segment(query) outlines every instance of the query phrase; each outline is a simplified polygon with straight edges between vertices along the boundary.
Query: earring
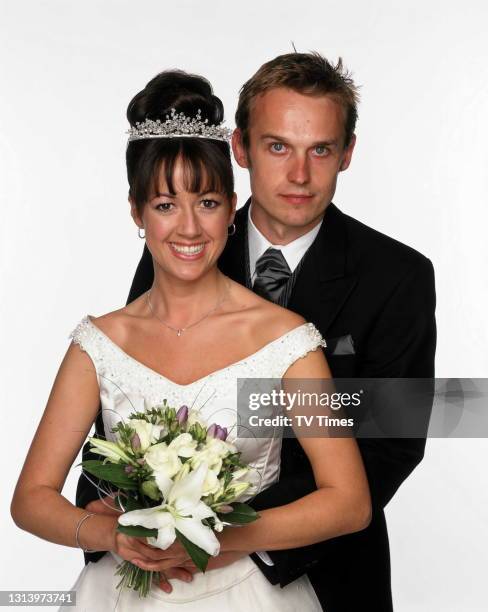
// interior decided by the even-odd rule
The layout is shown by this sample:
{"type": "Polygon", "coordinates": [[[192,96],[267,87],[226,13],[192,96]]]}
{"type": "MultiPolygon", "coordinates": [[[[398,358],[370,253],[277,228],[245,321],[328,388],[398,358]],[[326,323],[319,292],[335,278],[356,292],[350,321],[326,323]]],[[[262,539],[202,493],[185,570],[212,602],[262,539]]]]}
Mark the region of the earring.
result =
{"type": "Polygon", "coordinates": [[[144,230],[144,235],[141,235],[141,229],[144,229],[142,228],[138,228],[138,234],[139,238],[144,239],[145,239],[145,232],[144,230]]]}
{"type": "Polygon", "coordinates": [[[229,236],[233,236],[236,232],[236,227],[235,223],[232,223],[228,228],[228,234],[229,236]]]}

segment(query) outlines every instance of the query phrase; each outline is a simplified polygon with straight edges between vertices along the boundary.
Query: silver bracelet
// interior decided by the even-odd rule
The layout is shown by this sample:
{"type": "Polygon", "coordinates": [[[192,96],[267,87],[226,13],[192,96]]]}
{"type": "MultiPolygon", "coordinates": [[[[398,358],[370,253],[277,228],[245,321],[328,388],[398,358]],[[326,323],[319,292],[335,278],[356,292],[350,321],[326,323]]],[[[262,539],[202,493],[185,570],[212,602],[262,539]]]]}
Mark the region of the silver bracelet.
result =
{"type": "Polygon", "coordinates": [[[97,552],[96,550],[91,550],[83,548],[80,544],[78,538],[81,525],[84,521],[90,517],[95,515],[97,513],[88,513],[83,516],[78,522],[76,529],[75,538],[77,546],[81,549],[86,553],[90,553],[97,552]]]}

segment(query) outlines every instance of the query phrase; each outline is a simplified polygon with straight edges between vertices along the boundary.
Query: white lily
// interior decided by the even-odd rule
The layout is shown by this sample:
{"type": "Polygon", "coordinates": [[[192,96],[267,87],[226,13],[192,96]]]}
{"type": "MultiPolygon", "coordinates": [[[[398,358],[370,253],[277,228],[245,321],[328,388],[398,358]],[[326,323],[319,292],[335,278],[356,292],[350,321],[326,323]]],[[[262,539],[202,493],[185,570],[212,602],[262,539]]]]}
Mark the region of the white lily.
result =
{"type": "MultiPolygon", "coordinates": [[[[191,468],[190,464],[191,463],[187,462],[183,464],[183,465],[179,472],[173,478],[173,482],[178,482],[176,481],[180,480],[190,472],[191,468]]],[[[162,487],[167,490],[167,487],[162,487]]]]}
{"type": "Polygon", "coordinates": [[[212,470],[208,469],[207,474],[205,480],[203,484],[203,495],[206,496],[212,494],[216,494],[222,487],[222,486],[216,474],[212,470]]]}
{"type": "Polygon", "coordinates": [[[117,443],[93,437],[88,437],[88,439],[94,448],[90,448],[92,452],[99,454],[108,458],[113,462],[118,463],[120,459],[132,465],[133,461],[117,443]]]}
{"type": "Polygon", "coordinates": [[[191,472],[176,482],[168,481],[166,490],[162,493],[168,502],[156,507],[131,511],[120,515],[117,521],[122,525],[137,525],[159,530],[157,538],[151,537],[147,538],[148,543],[162,549],[168,548],[174,541],[176,537],[176,530],[182,533],[187,539],[207,552],[210,556],[215,556],[219,553],[220,545],[212,529],[202,524],[202,519],[213,517],[217,522],[217,527],[220,528],[218,517],[205,503],[201,501],[203,486],[207,472],[206,466],[202,465],[196,470],[191,472]]]}

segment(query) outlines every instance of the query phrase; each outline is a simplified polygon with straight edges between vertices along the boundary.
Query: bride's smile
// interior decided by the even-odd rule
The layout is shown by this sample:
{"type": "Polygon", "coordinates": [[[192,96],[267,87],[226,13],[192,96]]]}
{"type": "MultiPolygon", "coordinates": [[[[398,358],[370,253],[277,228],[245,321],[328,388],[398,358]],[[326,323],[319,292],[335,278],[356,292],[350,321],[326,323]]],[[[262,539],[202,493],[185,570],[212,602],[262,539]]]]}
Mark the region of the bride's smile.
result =
{"type": "Polygon", "coordinates": [[[194,281],[201,279],[210,271],[215,269],[215,265],[227,241],[228,228],[232,223],[235,214],[236,196],[223,193],[220,186],[207,170],[199,169],[199,184],[196,184],[196,171],[182,156],[178,156],[175,161],[168,181],[167,175],[170,170],[162,165],[159,169],[158,183],[153,193],[149,194],[148,201],[141,207],[131,200],[131,210],[134,220],[139,227],[144,229],[147,246],[154,259],[154,263],[165,280],[194,281]]]}
{"type": "Polygon", "coordinates": [[[171,242],[170,241],[169,245],[173,251],[176,256],[186,260],[193,260],[198,258],[202,256],[206,243],[185,245],[171,242]]]}

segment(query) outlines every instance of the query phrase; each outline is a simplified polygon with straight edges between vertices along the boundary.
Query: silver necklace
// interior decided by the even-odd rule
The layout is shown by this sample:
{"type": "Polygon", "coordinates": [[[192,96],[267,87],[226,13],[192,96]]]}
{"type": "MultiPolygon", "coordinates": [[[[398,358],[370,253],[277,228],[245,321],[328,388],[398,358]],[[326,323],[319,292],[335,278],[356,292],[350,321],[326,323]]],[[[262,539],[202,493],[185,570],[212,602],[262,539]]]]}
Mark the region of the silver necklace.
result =
{"type": "Polygon", "coordinates": [[[178,337],[184,332],[200,323],[208,317],[217,310],[224,300],[227,294],[229,286],[227,288],[224,292],[222,296],[218,301],[215,306],[202,317],[195,322],[183,328],[176,328],[172,326],[167,323],[157,315],[150,300],[150,296],[152,289],[149,290],[147,294],[147,302],[153,316],[164,325],[176,333],[178,337]]]}

